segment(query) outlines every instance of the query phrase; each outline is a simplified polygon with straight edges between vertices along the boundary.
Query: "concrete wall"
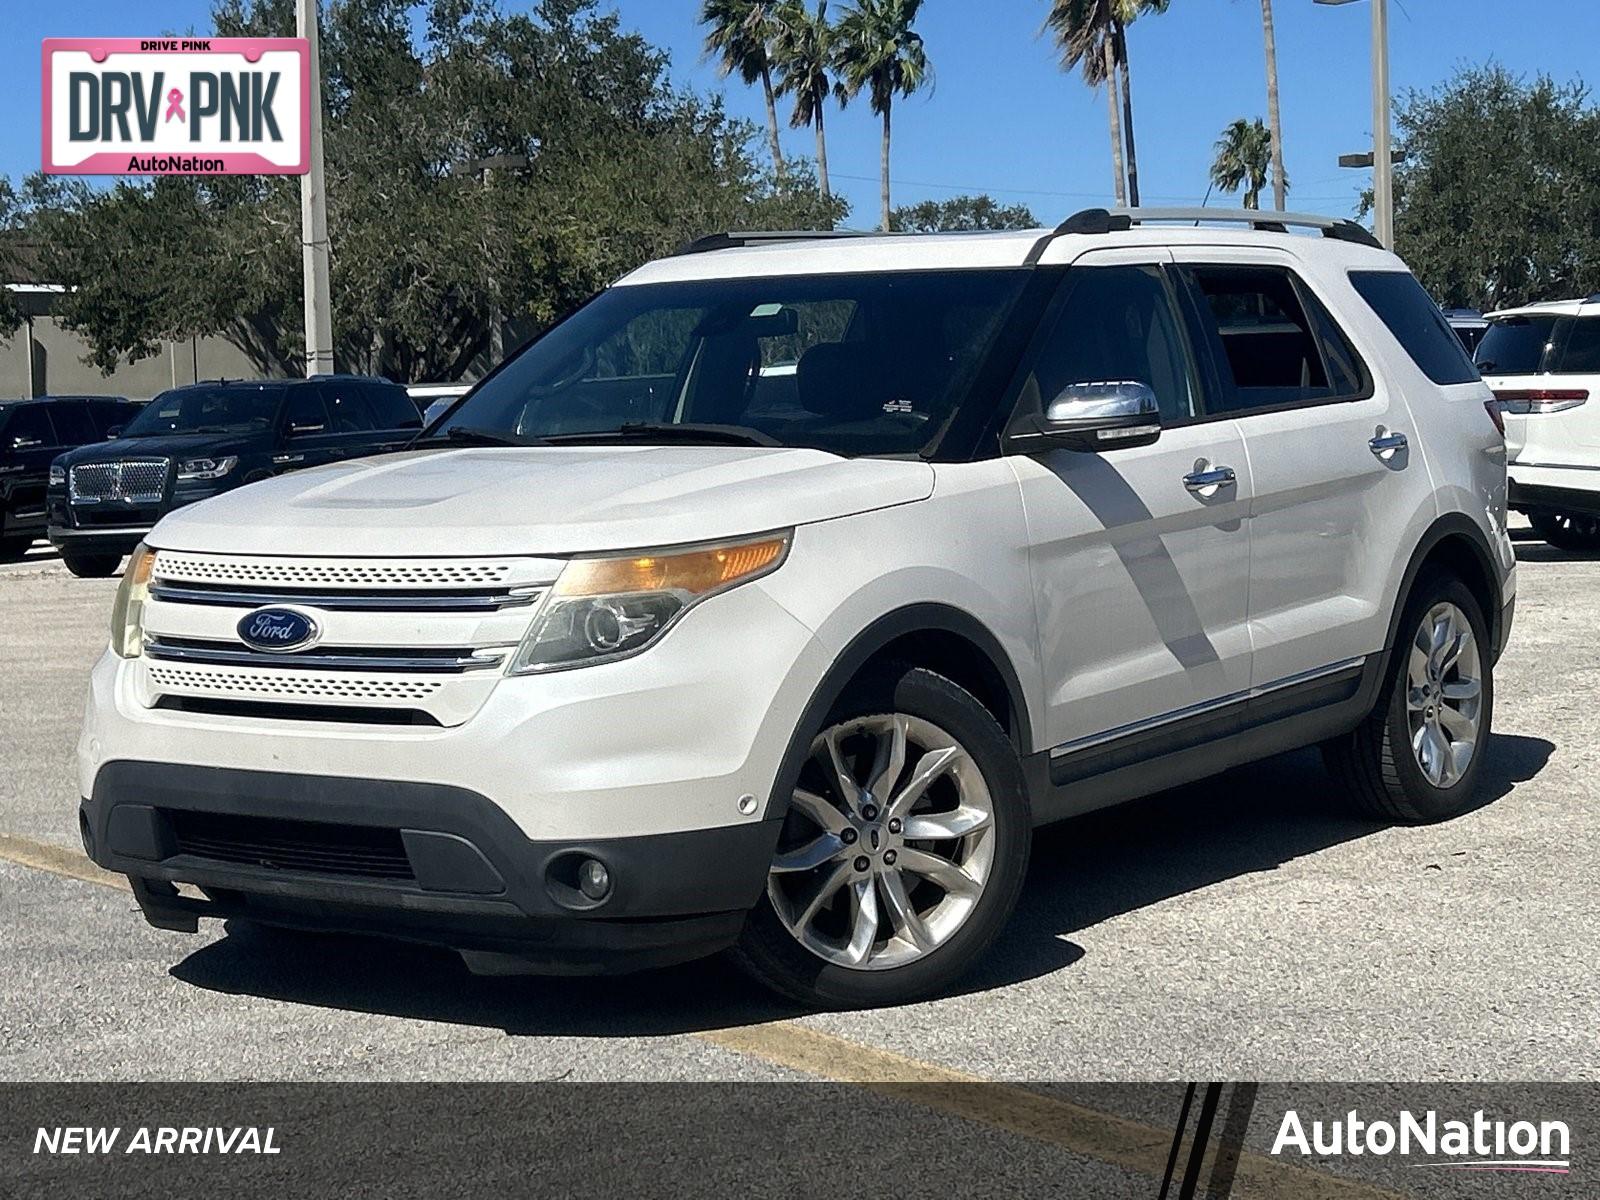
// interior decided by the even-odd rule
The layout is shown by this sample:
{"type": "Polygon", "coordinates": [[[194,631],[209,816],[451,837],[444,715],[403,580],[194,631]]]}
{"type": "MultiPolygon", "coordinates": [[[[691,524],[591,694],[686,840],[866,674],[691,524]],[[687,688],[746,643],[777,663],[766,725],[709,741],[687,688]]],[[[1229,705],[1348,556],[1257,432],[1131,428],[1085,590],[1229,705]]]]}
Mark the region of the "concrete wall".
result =
{"type": "Polygon", "coordinates": [[[89,348],[78,336],[62,328],[48,314],[31,318],[33,387],[29,392],[29,326],[25,324],[9,337],[0,338],[0,398],[50,394],[105,394],[145,400],[174,385],[215,378],[254,378],[260,374],[240,350],[222,338],[209,338],[168,344],[156,355],[131,364],[124,362],[109,376],[85,361],[89,348]]]}

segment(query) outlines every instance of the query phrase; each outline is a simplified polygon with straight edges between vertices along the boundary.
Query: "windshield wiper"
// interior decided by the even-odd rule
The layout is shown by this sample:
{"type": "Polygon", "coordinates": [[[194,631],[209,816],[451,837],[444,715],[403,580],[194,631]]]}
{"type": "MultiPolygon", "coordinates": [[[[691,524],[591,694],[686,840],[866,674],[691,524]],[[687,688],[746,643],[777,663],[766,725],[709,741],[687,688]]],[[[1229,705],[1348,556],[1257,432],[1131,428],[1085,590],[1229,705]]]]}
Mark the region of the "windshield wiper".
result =
{"type": "Polygon", "coordinates": [[[546,439],[503,431],[474,427],[452,426],[441,434],[418,439],[419,442],[447,441],[453,443],[469,445],[523,447],[533,447],[545,445],[546,439]]]}
{"type": "Polygon", "coordinates": [[[595,441],[618,441],[627,440],[722,444],[767,447],[778,447],[782,444],[766,433],[744,425],[688,422],[678,423],[626,422],[616,429],[556,434],[544,439],[551,444],[572,444],[595,441]]]}

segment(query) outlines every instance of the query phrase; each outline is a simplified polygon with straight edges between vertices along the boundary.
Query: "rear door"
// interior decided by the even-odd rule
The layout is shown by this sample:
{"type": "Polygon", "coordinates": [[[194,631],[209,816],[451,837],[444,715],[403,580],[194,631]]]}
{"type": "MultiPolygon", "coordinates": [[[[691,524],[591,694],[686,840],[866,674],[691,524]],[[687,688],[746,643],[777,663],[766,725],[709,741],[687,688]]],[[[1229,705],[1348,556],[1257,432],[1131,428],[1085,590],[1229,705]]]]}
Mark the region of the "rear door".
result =
{"type": "Polygon", "coordinates": [[[1249,536],[1244,517],[1253,494],[1242,436],[1234,420],[1209,416],[1170,278],[1167,252],[1150,247],[1087,252],[1073,262],[1023,382],[1023,404],[1044,406],[1069,383],[1130,381],[1145,383],[1156,392],[1164,428],[1154,445],[1089,453],[1060,449],[1010,458],[1023,496],[1045,681],[1048,744],[1063,758],[1242,696],[1249,687],[1251,652],[1247,623],[1249,536]],[[1221,485],[1200,485],[1197,477],[1212,470],[1232,473],[1221,485]]]}
{"type": "Polygon", "coordinates": [[[342,437],[333,432],[322,390],[318,385],[296,385],[289,387],[280,412],[280,444],[273,454],[272,461],[274,471],[285,471],[324,464],[344,457],[342,437]]]}
{"type": "MultiPolygon", "coordinates": [[[[1394,564],[1410,556],[1413,513],[1432,512],[1433,492],[1404,398],[1366,362],[1291,254],[1270,248],[1228,248],[1225,256],[1198,246],[1175,253],[1193,301],[1191,310],[1220,380],[1220,401],[1242,430],[1252,477],[1249,624],[1254,656],[1251,688],[1262,693],[1356,666],[1386,642],[1394,564]]],[[[1346,287],[1345,302],[1361,303],[1346,287]]]]}
{"type": "Polygon", "coordinates": [[[41,403],[26,403],[10,407],[0,437],[0,498],[4,504],[5,525],[16,521],[31,526],[43,521],[49,464],[64,449],[49,412],[49,405],[41,403]]]}

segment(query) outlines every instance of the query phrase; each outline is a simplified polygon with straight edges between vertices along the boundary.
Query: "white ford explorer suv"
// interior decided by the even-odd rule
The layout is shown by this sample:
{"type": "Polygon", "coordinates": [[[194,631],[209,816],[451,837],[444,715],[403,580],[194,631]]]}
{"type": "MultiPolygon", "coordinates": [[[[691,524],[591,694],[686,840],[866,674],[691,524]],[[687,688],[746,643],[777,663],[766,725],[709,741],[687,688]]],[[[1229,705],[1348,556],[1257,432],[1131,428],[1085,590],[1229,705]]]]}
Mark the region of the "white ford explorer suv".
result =
{"type": "Polygon", "coordinates": [[[1536,532],[1553,546],[1572,551],[1600,551],[1600,297],[1541,304],[1490,313],[1488,328],[1476,352],[1478,367],[1502,404],[1509,453],[1510,507],[1526,514],[1536,532]]]}
{"type": "Polygon", "coordinates": [[[663,964],[730,948],[759,979],[808,1004],[850,1006],[899,1002],[944,988],[992,944],[1017,900],[1036,827],[1291,748],[1321,743],[1352,805],[1388,820],[1435,821],[1472,803],[1490,729],[1493,667],[1511,624],[1514,577],[1499,413],[1448,324],[1402,264],[1349,222],[1235,213],[1092,210],[1051,231],[914,237],[721,235],[636,270],[508,360],[405,452],[284,475],[182,510],[160,521],[126,571],[79,747],[82,839],[95,862],[127,875],[150,922],[193,932],[200,916],[384,934],[455,948],[479,972],[610,970],[663,964]]]}

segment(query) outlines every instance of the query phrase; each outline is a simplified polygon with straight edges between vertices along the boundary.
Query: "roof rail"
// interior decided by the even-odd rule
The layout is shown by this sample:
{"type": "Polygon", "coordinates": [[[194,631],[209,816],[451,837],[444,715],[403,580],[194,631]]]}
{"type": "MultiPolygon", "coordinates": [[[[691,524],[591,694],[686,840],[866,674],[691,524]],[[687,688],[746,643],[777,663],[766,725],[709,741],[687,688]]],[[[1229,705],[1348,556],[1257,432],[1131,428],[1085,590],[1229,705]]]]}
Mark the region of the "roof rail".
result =
{"type": "Polygon", "coordinates": [[[880,231],[825,230],[798,231],[731,231],[714,233],[690,240],[677,250],[673,256],[684,256],[716,250],[785,242],[842,239],[885,235],[880,231]]]}
{"type": "Polygon", "coordinates": [[[1382,249],[1382,245],[1366,228],[1351,220],[1309,214],[1263,210],[1192,207],[1153,208],[1091,208],[1075,213],[1034,245],[1026,259],[1029,265],[1036,263],[1054,237],[1066,234],[1093,235],[1125,231],[1136,225],[1161,222],[1225,223],[1244,224],[1257,231],[1283,233],[1291,226],[1320,229],[1324,237],[1336,239],[1382,249]]]}

